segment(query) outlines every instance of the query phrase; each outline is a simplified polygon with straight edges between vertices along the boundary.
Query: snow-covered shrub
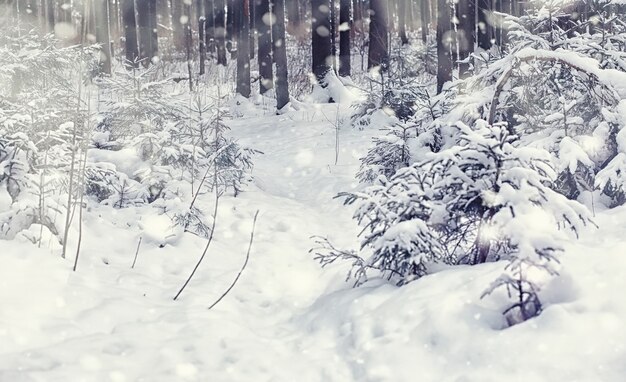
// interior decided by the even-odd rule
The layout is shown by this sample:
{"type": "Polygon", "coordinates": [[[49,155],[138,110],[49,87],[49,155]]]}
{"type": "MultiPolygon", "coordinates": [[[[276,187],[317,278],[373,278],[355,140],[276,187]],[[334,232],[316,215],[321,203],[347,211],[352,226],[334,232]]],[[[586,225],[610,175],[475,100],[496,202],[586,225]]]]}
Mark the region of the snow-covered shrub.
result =
{"type": "Polygon", "coordinates": [[[417,137],[419,128],[411,123],[405,123],[399,122],[389,127],[382,129],[386,134],[373,138],[373,145],[368,151],[365,157],[361,159],[362,164],[357,176],[360,181],[366,183],[372,183],[381,175],[389,178],[393,176],[398,169],[409,166],[411,157],[409,145],[411,140],[417,137]]]}
{"type": "Polygon", "coordinates": [[[186,118],[184,97],[182,98],[184,87],[180,85],[174,86],[175,82],[167,78],[162,78],[159,65],[153,65],[148,68],[131,68],[130,70],[122,69],[113,76],[100,78],[96,82],[102,92],[108,95],[105,102],[106,107],[101,113],[103,123],[98,126],[99,130],[110,132],[112,139],[133,137],[139,134],[156,132],[164,130],[167,125],[173,123],[179,123],[186,118]]]}
{"type": "Polygon", "coordinates": [[[317,259],[323,264],[340,259],[353,260],[353,267],[361,269],[352,271],[359,285],[366,278],[368,269],[377,269],[400,285],[427,274],[434,263],[441,262],[450,265],[461,264],[475,264],[506,259],[510,264],[507,268],[514,275],[501,278],[489,291],[504,285],[517,288],[518,293],[529,299],[513,307],[519,308],[523,320],[541,311],[537,291],[541,283],[528,275],[527,269],[535,267],[554,275],[557,271],[548,264],[556,260],[556,255],[562,251],[562,235],[570,231],[575,237],[589,221],[589,211],[577,202],[568,199],[551,188],[557,177],[550,154],[545,150],[522,145],[519,136],[512,134],[505,123],[491,125],[479,119],[471,127],[460,121],[439,133],[446,135],[444,147],[430,153],[422,160],[399,170],[388,180],[384,177],[361,191],[341,194],[347,204],[357,205],[354,217],[363,228],[361,232],[361,248],[359,252],[340,252],[328,246],[317,252],[317,259]],[[511,284],[516,276],[519,283],[511,284]]]}

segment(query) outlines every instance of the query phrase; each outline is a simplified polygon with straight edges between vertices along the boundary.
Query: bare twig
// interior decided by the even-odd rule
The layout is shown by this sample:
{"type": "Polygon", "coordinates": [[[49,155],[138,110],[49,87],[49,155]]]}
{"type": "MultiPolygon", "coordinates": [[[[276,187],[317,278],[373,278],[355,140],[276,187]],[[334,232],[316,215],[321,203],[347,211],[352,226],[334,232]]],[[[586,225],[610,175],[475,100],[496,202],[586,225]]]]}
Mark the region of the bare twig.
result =
{"type": "Polygon", "coordinates": [[[236,277],[231,284],[227,289],[214,303],[210,305],[208,309],[210,310],[222,300],[233,288],[238,281],[248,263],[254,237],[256,222],[259,214],[259,210],[257,210],[254,216],[250,239],[247,251],[245,260],[243,265],[236,277]]]}
{"type": "Polygon", "coordinates": [[[210,234],[206,245],[202,254],[194,268],[189,276],[181,288],[172,300],[177,300],[177,299],[186,287],[197,270],[207,253],[212,241],[214,234],[216,225],[218,208],[219,202],[220,194],[216,188],[215,191],[215,198],[214,207],[213,220],[210,234]]]}
{"type": "Polygon", "coordinates": [[[137,259],[141,243],[142,243],[142,235],[139,239],[134,258],[131,268],[132,269],[134,269],[137,259]]]}

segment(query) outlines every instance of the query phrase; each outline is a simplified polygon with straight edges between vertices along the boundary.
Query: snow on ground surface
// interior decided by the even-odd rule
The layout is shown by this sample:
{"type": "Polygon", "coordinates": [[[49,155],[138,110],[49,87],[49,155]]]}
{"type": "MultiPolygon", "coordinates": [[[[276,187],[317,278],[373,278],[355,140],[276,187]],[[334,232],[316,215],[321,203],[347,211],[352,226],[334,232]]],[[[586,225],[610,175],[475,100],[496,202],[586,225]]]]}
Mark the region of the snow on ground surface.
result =
{"type": "MultiPolygon", "coordinates": [[[[588,231],[580,242],[571,244],[563,261],[564,273],[542,292],[547,307],[540,317],[505,330],[500,310],[502,294],[481,300],[479,295],[501,272],[503,264],[462,267],[427,276],[400,289],[375,280],[356,290],[344,283],[345,265],[322,271],[308,252],[312,235],[325,235],[341,246],[354,247],[357,228],[350,218],[351,211],[332,198],[338,192],[352,189],[359,159],[373,133],[344,129],[339,134],[340,158],[335,166],[335,130],[332,123],[338,106],[328,105],[280,115],[232,120],[233,133],[242,143],[266,153],[255,158],[254,182],[238,198],[224,198],[219,211],[216,237],[202,266],[179,301],[171,300],[202,252],[205,240],[170,230],[167,217],[157,217],[151,207],[117,210],[104,206],[91,208],[85,215],[83,247],[78,272],[72,273],[73,252],[61,260],[58,248],[36,248],[28,242],[0,242],[2,261],[0,277],[0,382],[47,381],[307,381],[316,382],[441,381],[626,381],[626,291],[624,243],[626,208],[599,213],[596,220],[601,229],[588,231]],[[243,262],[255,210],[261,210],[249,265],[233,291],[211,311],[206,308],[226,289],[243,262]],[[140,234],[143,238],[135,270],[130,268],[140,234]]],[[[211,200],[202,200],[204,211],[211,211],[211,200]]]]}

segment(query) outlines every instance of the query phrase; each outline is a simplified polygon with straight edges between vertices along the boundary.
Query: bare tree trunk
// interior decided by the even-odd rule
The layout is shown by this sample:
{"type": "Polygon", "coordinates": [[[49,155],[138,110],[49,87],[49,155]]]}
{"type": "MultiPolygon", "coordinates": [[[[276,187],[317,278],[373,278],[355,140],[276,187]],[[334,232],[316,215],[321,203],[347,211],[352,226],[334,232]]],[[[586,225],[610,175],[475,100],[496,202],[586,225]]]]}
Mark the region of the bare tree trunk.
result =
{"type": "Polygon", "coordinates": [[[388,28],[387,21],[388,21],[386,0],[370,0],[370,21],[369,40],[368,63],[368,70],[379,66],[383,72],[386,70],[388,65],[388,28]]]}
{"type": "Polygon", "coordinates": [[[421,29],[421,33],[422,41],[425,45],[427,42],[430,19],[430,0],[420,0],[420,7],[421,29]]]}
{"type": "Polygon", "coordinates": [[[125,37],[125,45],[127,65],[136,66],[139,55],[138,46],[134,0],[122,0],[122,8],[123,6],[122,14],[125,37]]]}
{"type": "Polygon", "coordinates": [[[486,50],[490,49],[492,45],[493,31],[488,20],[488,16],[492,10],[492,0],[478,0],[478,13],[477,11],[478,19],[477,38],[479,47],[486,50]]]}
{"type": "Polygon", "coordinates": [[[437,51],[438,61],[437,84],[437,93],[441,92],[445,83],[452,80],[452,74],[453,64],[449,39],[449,35],[451,32],[451,8],[448,0],[438,0],[437,36],[437,51]]]}
{"type": "Polygon", "coordinates": [[[289,102],[290,99],[288,85],[288,66],[286,49],[285,28],[285,7],[284,0],[273,0],[273,6],[272,11],[275,16],[276,29],[275,27],[276,34],[273,37],[273,49],[276,65],[276,88],[277,110],[279,111],[285,107],[289,102]]]}
{"type": "Polygon", "coordinates": [[[170,0],[171,14],[172,35],[172,39],[175,51],[180,52],[184,50],[185,43],[185,39],[183,25],[181,22],[182,12],[182,0],[170,0]]]}
{"type": "Polygon", "coordinates": [[[351,31],[352,27],[351,14],[351,0],[340,0],[340,15],[339,20],[340,28],[340,47],[339,70],[339,76],[348,77],[351,75],[351,31]]]}
{"type": "Polygon", "coordinates": [[[231,59],[235,58],[234,47],[235,33],[234,26],[235,8],[235,4],[234,0],[227,0],[226,3],[227,8],[226,17],[226,49],[231,55],[231,59]]]}
{"type": "Polygon", "coordinates": [[[332,69],[329,63],[330,58],[332,54],[331,42],[330,33],[331,35],[330,2],[327,0],[312,0],[312,70],[317,79],[318,83],[323,85],[326,74],[332,69]]]}
{"type": "Polygon", "coordinates": [[[398,29],[399,37],[403,46],[409,43],[406,31],[407,7],[407,0],[397,0],[398,25],[398,29]]]}
{"type": "Polygon", "coordinates": [[[198,19],[198,33],[199,55],[199,75],[205,75],[206,55],[206,21],[205,0],[197,0],[196,3],[198,19]]]}
{"type": "Polygon", "coordinates": [[[258,62],[260,77],[260,93],[264,94],[269,90],[273,88],[272,53],[272,43],[269,12],[269,0],[257,0],[255,12],[255,22],[258,35],[258,62]]]}
{"type": "MultiPolygon", "coordinates": [[[[462,61],[467,61],[474,50],[474,47],[476,39],[476,10],[474,2],[475,1],[469,0],[457,2],[457,18],[459,22],[457,29],[457,43],[459,54],[458,60],[462,61]]],[[[459,63],[459,72],[461,79],[470,75],[470,66],[469,62],[459,63]]]]}
{"type": "Polygon", "coordinates": [[[237,38],[237,93],[248,99],[251,95],[250,74],[250,0],[236,0],[235,16],[235,27],[237,38]]]}
{"type": "Polygon", "coordinates": [[[214,21],[215,32],[215,36],[217,52],[217,61],[218,65],[227,66],[226,45],[226,31],[225,4],[224,0],[214,0],[215,7],[214,9],[215,23],[214,21]]]}
{"type": "Polygon", "coordinates": [[[111,74],[111,63],[112,59],[111,50],[109,24],[109,4],[108,0],[95,0],[96,28],[96,41],[101,45],[101,49],[99,57],[99,68],[102,73],[111,74]]]}
{"type": "Polygon", "coordinates": [[[158,51],[156,33],[156,0],[135,0],[137,15],[137,20],[139,35],[139,57],[145,67],[149,66],[156,55],[158,51]]]}
{"type": "Polygon", "coordinates": [[[286,0],[286,4],[288,21],[287,30],[291,35],[296,37],[299,39],[303,38],[304,36],[303,24],[300,15],[300,9],[299,0],[286,0]]]}

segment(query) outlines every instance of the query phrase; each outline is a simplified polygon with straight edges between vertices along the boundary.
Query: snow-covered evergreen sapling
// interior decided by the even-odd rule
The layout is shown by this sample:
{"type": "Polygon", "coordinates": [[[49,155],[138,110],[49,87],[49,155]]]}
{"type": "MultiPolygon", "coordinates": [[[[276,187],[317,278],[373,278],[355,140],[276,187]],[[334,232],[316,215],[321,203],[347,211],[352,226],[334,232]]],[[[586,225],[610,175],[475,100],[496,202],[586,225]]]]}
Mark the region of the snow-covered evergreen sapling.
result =
{"type": "MultiPolygon", "coordinates": [[[[425,160],[399,170],[388,180],[381,178],[377,184],[367,187],[361,192],[342,194],[348,204],[356,204],[355,219],[363,226],[360,256],[364,258],[366,265],[391,274],[400,285],[428,273],[429,266],[438,261],[453,265],[459,263],[475,264],[504,259],[511,261],[512,270],[530,264],[538,265],[560,251],[559,234],[570,230],[576,237],[590,218],[586,208],[574,201],[570,201],[550,188],[556,177],[549,153],[544,150],[519,146],[519,137],[510,134],[505,124],[488,125],[484,120],[479,120],[471,127],[460,122],[450,128],[452,137],[440,151],[429,154],[425,160]],[[535,219],[543,223],[539,231],[532,228],[538,226],[535,219]]],[[[318,259],[323,262],[330,259],[318,254],[318,259]]]]}

